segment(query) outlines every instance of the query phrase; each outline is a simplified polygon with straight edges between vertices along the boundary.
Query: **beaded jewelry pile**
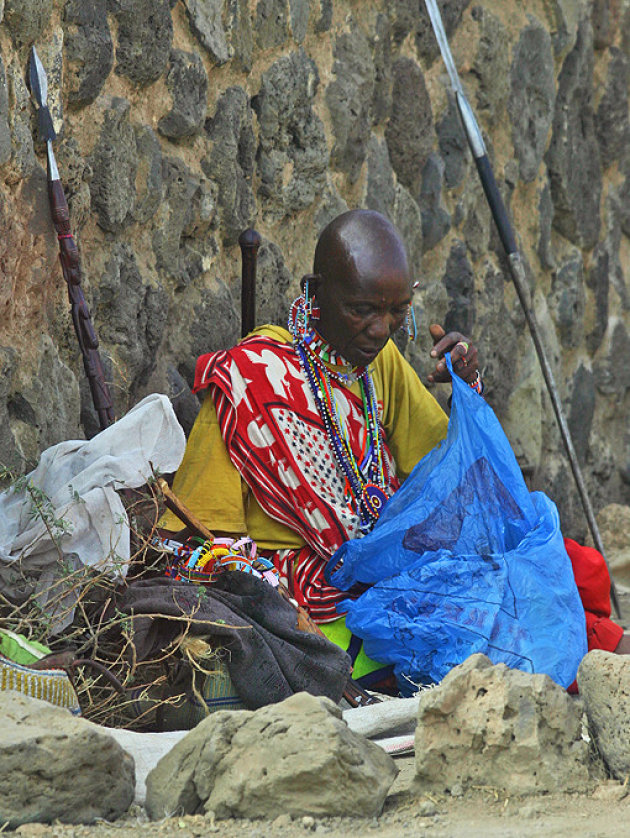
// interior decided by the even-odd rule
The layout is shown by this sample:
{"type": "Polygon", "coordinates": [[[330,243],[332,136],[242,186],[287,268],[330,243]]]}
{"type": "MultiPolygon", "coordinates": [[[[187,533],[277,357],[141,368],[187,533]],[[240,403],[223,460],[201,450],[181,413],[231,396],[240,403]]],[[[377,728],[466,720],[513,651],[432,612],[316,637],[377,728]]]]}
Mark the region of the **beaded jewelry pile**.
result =
{"type": "Polygon", "coordinates": [[[386,488],[389,484],[389,469],[384,453],[379,421],[377,400],[369,371],[366,367],[353,367],[310,326],[310,318],[317,319],[318,311],[313,305],[308,293],[308,282],[305,282],[304,295],[296,299],[291,306],[288,325],[293,337],[294,345],[322,419],[337,462],[346,480],[346,496],[349,507],[359,516],[361,532],[366,533],[372,529],[388,499],[386,488]],[[355,456],[335,396],[332,379],[348,384],[358,380],[360,386],[366,430],[359,459],[355,456]]]}
{"type": "Polygon", "coordinates": [[[170,560],[165,574],[175,580],[207,585],[212,583],[220,573],[228,571],[239,571],[248,573],[264,580],[276,588],[279,583],[279,573],[269,560],[257,555],[257,545],[252,539],[245,537],[238,539],[216,538],[212,541],[193,536],[183,543],[168,539],[163,540],[156,537],[153,544],[170,555],[170,560]]]}

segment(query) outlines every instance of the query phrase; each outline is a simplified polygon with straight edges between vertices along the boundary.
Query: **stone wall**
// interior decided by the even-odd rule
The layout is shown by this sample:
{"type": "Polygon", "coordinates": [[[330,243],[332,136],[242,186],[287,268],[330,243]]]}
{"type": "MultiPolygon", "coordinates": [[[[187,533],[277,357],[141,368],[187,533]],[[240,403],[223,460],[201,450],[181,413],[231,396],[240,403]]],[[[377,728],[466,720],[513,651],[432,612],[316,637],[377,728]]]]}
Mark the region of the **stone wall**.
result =
{"type": "MultiPolygon", "coordinates": [[[[25,79],[30,46],[35,44],[48,73],[58,140],[55,147],[83,262],[85,294],[90,304],[119,415],[150,390],[168,391],[187,430],[198,407],[189,389],[196,354],[232,344],[239,336],[240,232],[253,223],[264,238],[259,261],[258,322],[283,322],[300,275],[310,270],[314,242],[321,227],[344,209],[362,205],[385,212],[400,229],[421,286],[414,297],[421,338],[406,352],[423,377],[429,371],[427,323],[436,321],[472,334],[479,346],[489,395],[533,484],[559,501],[565,530],[578,537],[585,531],[547,394],[473,163],[468,153],[423,0],[0,0],[0,462],[20,469],[33,462],[44,446],[97,429],[74,337],[47,204],[43,149],[34,139],[36,122],[25,79]]],[[[630,501],[630,293],[626,268],[630,254],[630,164],[628,104],[630,61],[630,0],[447,0],[441,4],[457,65],[484,132],[501,191],[515,221],[539,320],[595,506],[630,501]]]]}

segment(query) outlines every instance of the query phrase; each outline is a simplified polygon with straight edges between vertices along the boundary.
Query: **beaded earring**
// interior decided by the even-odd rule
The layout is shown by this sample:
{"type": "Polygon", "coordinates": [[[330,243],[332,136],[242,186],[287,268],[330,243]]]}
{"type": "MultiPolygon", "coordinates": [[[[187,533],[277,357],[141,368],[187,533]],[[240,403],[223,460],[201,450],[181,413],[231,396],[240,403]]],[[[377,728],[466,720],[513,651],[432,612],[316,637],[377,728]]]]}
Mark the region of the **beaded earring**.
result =
{"type": "Polygon", "coordinates": [[[413,304],[409,303],[408,309],[403,326],[407,333],[411,341],[415,341],[417,337],[417,326],[413,304]]]}
{"type": "Polygon", "coordinates": [[[289,312],[288,325],[290,331],[293,336],[294,340],[299,341],[303,340],[309,324],[309,320],[318,320],[320,316],[320,309],[310,294],[308,274],[303,280],[303,289],[302,294],[293,301],[289,312]]]}

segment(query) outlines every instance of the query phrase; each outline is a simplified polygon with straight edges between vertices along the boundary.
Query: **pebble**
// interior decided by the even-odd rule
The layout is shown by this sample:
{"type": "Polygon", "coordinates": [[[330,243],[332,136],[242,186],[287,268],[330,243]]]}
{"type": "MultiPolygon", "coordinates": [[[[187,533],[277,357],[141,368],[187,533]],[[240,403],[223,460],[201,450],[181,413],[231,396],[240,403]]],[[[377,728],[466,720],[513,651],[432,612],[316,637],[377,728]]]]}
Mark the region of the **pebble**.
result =
{"type": "Polygon", "coordinates": [[[291,825],[292,821],[291,815],[288,813],[282,813],[275,818],[273,822],[273,826],[277,828],[283,828],[291,825]]]}
{"type": "Polygon", "coordinates": [[[418,810],[418,814],[422,817],[432,817],[438,813],[437,807],[433,801],[429,800],[423,800],[419,803],[418,810]]]}

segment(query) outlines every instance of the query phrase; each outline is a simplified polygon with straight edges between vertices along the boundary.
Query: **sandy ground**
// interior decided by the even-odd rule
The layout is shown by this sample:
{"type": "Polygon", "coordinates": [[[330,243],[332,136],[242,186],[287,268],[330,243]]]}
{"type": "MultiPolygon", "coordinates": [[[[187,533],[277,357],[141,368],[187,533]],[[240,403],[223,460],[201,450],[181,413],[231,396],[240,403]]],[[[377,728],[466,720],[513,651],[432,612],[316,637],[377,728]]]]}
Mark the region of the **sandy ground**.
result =
{"type": "Polygon", "coordinates": [[[177,817],[153,823],[148,821],[144,812],[135,807],[125,819],[112,824],[100,823],[90,826],[71,826],[31,824],[17,828],[20,836],[57,836],[65,838],[126,838],[139,835],[174,836],[181,838],[216,835],[220,838],[296,838],[312,833],[328,835],[332,838],[350,838],[373,835],[394,838],[419,834],[452,838],[499,838],[542,835],[572,838],[576,835],[606,838],[627,838],[630,834],[630,788],[617,782],[603,781],[588,795],[552,795],[518,799],[505,797],[488,789],[480,789],[457,798],[413,794],[414,758],[397,758],[400,773],[389,795],[382,815],[379,819],[305,818],[292,819],[281,812],[274,821],[229,820],[216,822],[212,816],[193,816],[177,817]]]}

